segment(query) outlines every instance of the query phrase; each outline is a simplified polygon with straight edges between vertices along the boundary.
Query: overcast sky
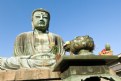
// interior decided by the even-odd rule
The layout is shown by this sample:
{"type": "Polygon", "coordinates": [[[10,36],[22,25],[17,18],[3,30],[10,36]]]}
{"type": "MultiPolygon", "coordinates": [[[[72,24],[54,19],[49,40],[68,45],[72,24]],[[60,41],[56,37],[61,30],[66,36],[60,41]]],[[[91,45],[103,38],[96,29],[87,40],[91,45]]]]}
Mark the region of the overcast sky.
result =
{"type": "Polygon", "coordinates": [[[3,57],[8,57],[13,56],[13,52],[14,42],[17,35],[23,32],[31,31],[32,30],[31,21],[31,14],[33,10],[39,8],[43,8],[49,11],[51,15],[51,16],[50,29],[49,27],[50,32],[56,33],[62,37],[64,41],[72,40],[74,37],[79,36],[87,35],[91,36],[94,40],[95,44],[95,48],[94,53],[97,54],[103,49],[106,43],[109,43],[115,55],[121,53],[121,0],[0,0],[0,56],[3,57]]]}

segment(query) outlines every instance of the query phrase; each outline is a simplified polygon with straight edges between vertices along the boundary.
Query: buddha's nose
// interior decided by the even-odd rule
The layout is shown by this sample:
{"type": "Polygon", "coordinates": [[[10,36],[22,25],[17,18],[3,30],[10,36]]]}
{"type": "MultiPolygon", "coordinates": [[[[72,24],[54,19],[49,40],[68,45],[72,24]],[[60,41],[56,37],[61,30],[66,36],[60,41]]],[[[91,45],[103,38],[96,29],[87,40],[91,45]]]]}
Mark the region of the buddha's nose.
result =
{"type": "Polygon", "coordinates": [[[43,18],[42,14],[41,16],[40,14],[40,20],[44,19],[43,18]]]}

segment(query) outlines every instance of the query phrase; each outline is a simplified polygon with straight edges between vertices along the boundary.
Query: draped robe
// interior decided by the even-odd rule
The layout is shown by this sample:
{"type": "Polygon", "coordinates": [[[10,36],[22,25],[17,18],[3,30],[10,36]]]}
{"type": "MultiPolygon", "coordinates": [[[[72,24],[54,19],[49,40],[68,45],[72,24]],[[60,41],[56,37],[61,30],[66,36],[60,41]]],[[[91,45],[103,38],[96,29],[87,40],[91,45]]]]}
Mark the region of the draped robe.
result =
{"type": "MultiPolygon", "coordinates": [[[[36,49],[37,45],[35,45],[39,43],[39,41],[37,43],[36,38],[36,33],[33,31],[30,32],[25,32],[17,36],[15,41],[14,48],[14,57],[8,58],[1,58],[0,61],[1,62],[0,67],[2,69],[11,69],[28,68],[34,68],[49,67],[53,66],[56,63],[55,56],[57,54],[63,55],[65,52],[63,48],[63,43],[64,43],[60,36],[56,35],[58,34],[50,33],[51,32],[44,34],[46,35],[46,39],[44,41],[47,39],[48,39],[47,42],[48,42],[47,45],[42,45],[45,47],[43,47],[40,45],[43,44],[44,44],[42,40],[40,39],[39,39],[41,43],[41,44],[40,44],[39,44],[41,49],[36,49]],[[53,49],[54,47],[54,51],[53,49]],[[46,49],[48,50],[45,50],[46,49]]],[[[42,38],[44,38],[43,36],[42,38]]]]}

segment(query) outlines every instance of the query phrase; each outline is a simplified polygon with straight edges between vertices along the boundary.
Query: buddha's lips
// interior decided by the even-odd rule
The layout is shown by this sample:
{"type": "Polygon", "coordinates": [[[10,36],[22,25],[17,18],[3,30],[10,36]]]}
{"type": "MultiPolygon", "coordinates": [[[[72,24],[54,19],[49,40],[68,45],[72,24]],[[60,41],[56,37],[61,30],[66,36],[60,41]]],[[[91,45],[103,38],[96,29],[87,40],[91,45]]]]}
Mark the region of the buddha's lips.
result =
{"type": "Polygon", "coordinates": [[[45,22],[44,21],[40,21],[39,24],[45,24],[45,22]]]}

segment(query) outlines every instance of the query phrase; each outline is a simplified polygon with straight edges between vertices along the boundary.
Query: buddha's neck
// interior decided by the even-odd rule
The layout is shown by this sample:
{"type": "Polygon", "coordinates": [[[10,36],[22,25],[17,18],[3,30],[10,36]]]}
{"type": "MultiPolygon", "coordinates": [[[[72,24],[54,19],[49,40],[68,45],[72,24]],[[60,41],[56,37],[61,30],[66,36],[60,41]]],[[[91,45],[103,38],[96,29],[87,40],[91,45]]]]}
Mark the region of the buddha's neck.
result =
{"type": "Polygon", "coordinates": [[[36,28],[34,31],[34,34],[38,34],[39,35],[48,33],[45,31],[45,32],[37,30],[36,28]]]}

